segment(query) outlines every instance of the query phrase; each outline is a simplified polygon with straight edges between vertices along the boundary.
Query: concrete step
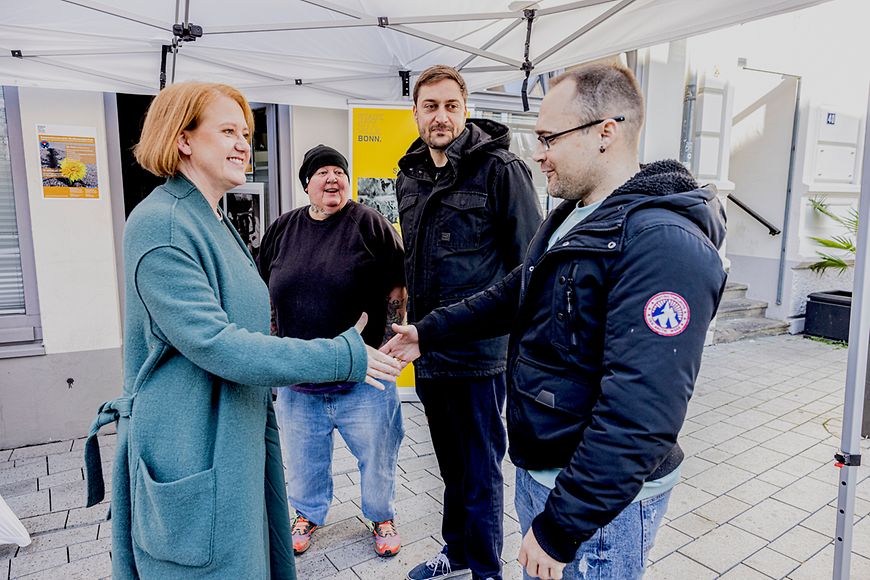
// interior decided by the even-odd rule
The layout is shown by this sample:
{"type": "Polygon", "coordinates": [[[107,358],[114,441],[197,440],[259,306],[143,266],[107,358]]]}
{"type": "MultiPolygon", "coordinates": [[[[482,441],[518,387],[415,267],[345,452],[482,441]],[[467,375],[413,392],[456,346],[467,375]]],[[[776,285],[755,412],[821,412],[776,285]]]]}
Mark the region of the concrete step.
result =
{"type": "Polygon", "coordinates": [[[739,318],[722,320],[720,317],[717,321],[713,337],[714,344],[728,343],[743,339],[786,334],[789,328],[789,323],[765,318],[739,318]]]}
{"type": "Polygon", "coordinates": [[[722,300],[735,299],[741,299],[746,297],[746,292],[748,289],[748,285],[737,283],[727,282],[723,295],[722,300]]]}
{"type": "Polygon", "coordinates": [[[720,303],[717,315],[718,320],[723,320],[741,318],[764,318],[768,303],[763,301],[753,300],[745,298],[738,299],[723,299],[720,303]]]}

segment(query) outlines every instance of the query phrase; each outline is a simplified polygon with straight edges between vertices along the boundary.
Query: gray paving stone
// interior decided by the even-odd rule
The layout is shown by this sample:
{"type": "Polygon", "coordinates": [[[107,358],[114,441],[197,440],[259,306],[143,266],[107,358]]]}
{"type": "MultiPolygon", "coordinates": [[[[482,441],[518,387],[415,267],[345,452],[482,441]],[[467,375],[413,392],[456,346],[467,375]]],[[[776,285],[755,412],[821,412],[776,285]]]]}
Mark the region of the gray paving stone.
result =
{"type": "Polygon", "coordinates": [[[770,577],[775,578],[784,578],[801,564],[801,563],[766,547],[746,559],[743,563],[753,569],[765,574],[770,577]]]}
{"type": "Polygon", "coordinates": [[[727,459],[728,464],[749,472],[756,474],[760,474],[789,459],[789,455],[776,451],[762,447],[756,447],[727,459]]]}
{"type": "Polygon", "coordinates": [[[329,560],[325,554],[321,554],[317,555],[306,552],[305,554],[296,557],[296,572],[298,578],[325,578],[333,576],[338,570],[329,560]]]}
{"type": "Polygon", "coordinates": [[[717,528],[717,523],[697,514],[694,511],[671,520],[668,525],[674,529],[694,539],[702,536],[717,528]]]}
{"type": "Polygon", "coordinates": [[[44,514],[49,512],[49,491],[39,491],[11,497],[5,499],[7,504],[16,516],[21,519],[44,514]]]}
{"type": "Polygon", "coordinates": [[[717,573],[710,569],[678,552],[675,552],[650,566],[645,576],[645,580],[712,580],[718,577],[717,573]]]}
{"type": "Polygon", "coordinates": [[[755,478],[727,492],[727,495],[750,505],[755,505],[768,498],[781,489],[779,486],[755,478]]]}
{"type": "Polygon", "coordinates": [[[812,478],[801,478],[772,496],[773,498],[804,510],[815,511],[830,502],[836,499],[838,491],[836,481],[822,482],[812,478]]]}
{"type": "Polygon", "coordinates": [[[744,530],[767,540],[772,541],[790,529],[797,525],[804,519],[809,516],[808,512],[773,499],[769,498],[760,503],[752,509],[734,518],[730,523],[744,530]]]}
{"type": "Polygon", "coordinates": [[[786,432],[760,444],[764,447],[790,455],[796,455],[812,447],[818,443],[818,439],[797,433],[791,432],[786,432]]]}
{"type": "Polygon", "coordinates": [[[0,485],[0,496],[7,498],[9,498],[13,496],[22,495],[38,491],[38,480],[34,478],[32,479],[26,479],[15,482],[0,485]]]}
{"type": "Polygon", "coordinates": [[[69,557],[70,562],[105,552],[110,552],[112,542],[111,538],[103,538],[95,540],[70,545],[68,549],[69,557]]]}
{"type": "Polygon", "coordinates": [[[696,487],[714,495],[721,495],[753,478],[754,474],[745,470],[725,464],[720,464],[702,473],[691,478],[687,482],[696,487]]]}
{"type": "Polygon", "coordinates": [[[65,528],[67,514],[63,512],[57,513],[52,513],[21,519],[21,523],[24,525],[28,532],[32,535],[65,528]]]}
{"type": "MultiPolygon", "coordinates": [[[[83,451],[77,450],[72,452],[48,456],[48,473],[52,474],[78,468],[82,468],[84,465],[83,451]]],[[[111,459],[101,452],[101,459],[106,460],[111,459]]]]}
{"type": "Polygon", "coordinates": [[[66,547],[61,547],[34,554],[26,554],[20,555],[11,561],[11,578],[17,578],[37,572],[66,564],[68,562],[67,551],[66,547]]]}
{"type": "Polygon", "coordinates": [[[98,526],[93,525],[76,528],[55,531],[34,536],[31,544],[25,547],[21,548],[20,554],[30,554],[60,547],[65,547],[79,543],[97,539],[98,526]]]}
{"type": "Polygon", "coordinates": [[[0,472],[0,485],[6,485],[26,480],[34,479],[47,474],[47,466],[44,458],[40,458],[36,461],[27,463],[23,465],[15,465],[14,467],[5,469],[0,472]]]}
{"type": "Polygon", "coordinates": [[[726,495],[722,495],[695,510],[694,513],[711,521],[717,524],[723,524],[752,507],[751,505],[730,497],[726,495]]]}
{"type": "Polygon", "coordinates": [[[765,575],[742,564],[739,564],[720,577],[720,580],[769,580],[769,576],[765,575]]]}
{"type": "Polygon", "coordinates": [[[388,559],[375,558],[370,559],[353,566],[353,571],[361,578],[403,578],[411,568],[423,561],[427,560],[441,550],[441,546],[431,538],[427,538],[405,545],[398,555],[388,559]]]}
{"type": "MultiPolygon", "coordinates": [[[[831,545],[814,556],[808,561],[787,576],[789,580],[817,580],[831,577],[833,566],[834,547],[831,545]]],[[[870,578],[870,560],[859,555],[853,553],[850,577],[856,580],[870,578]]]]}
{"type": "Polygon", "coordinates": [[[687,513],[712,500],[715,496],[705,491],[696,488],[686,483],[678,483],[673,490],[669,502],[667,515],[671,518],[675,518],[687,513]]]}
{"type": "Polygon", "coordinates": [[[66,440],[57,442],[18,448],[14,450],[11,456],[11,460],[15,460],[39,457],[55,454],[66,453],[71,451],[72,441],[66,440]]]}
{"type": "Polygon", "coordinates": [[[103,504],[99,504],[88,508],[82,507],[69,510],[68,514],[67,527],[75,527],[88,524],[102,523],[106,521],[107,511],[107,506],[103,504]]]}
{"type": "Polygon", "coordinates": [[[715,529],[680,549],[681,553],[704,565],[718,572],[723,573],[763,547],[766,542],[761,538],[728,523],[715,529]]]}
{"type": "Polygon", "coordinates": [[[769,548],[775,551],[791,558],[799,562],[804,562],[821,550],[828,544],[833,542],[833,538],[819,533],[805,527],[799,525],[787,531],[781,536],[769,544],[769,548]]]}
{"type": "Polygon", "coordinates": [[[654,545],[650,552],[650,561],[655,562],[665,557],[694,540],[694,538],[674,528],[669,524],[661,526],[656,534],[654,545]]]}
{"type": "Polygon", "coordinates": [[[86,500],[86,485],[85,480],[55,485],[49,489],[51,500],[51,511],[69,510],[75,508],[84,507],[86,500]]]}
{"type": "Polygon", "coordinates": [[[84,480],[84,474],[82,468],[78,468],[60,472],[49,475],[43,476],[38,479],[39,483],[39,489],[47,489],[51,487],[66,483],[70,483],[84,480]]]}
{"type": "Polygon", "coordinates": [[[67,580],[89,580],[111,576],[111,560],[109,554],[106,552],[71,562],[67,564],[31,575],[23,576],[22,580],[56,580],[60,578],[67,580]]]}

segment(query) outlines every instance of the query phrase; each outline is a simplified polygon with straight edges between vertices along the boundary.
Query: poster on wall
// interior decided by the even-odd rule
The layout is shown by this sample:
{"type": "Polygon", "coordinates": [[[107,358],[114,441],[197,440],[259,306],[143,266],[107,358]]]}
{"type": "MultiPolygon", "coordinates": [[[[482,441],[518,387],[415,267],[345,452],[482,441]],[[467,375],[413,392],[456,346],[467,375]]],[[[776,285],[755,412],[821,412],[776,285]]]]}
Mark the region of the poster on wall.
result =
{"type": "Polygon", "coordinates": [[[392,223],[397,226],[399,217],[396,193],[396,178],[398,171],[398,162],[418,135],[410,104],[406,102],[398,104],[370,105],[351,105],[350,111],[351,143],[351,165],[352,191],[354,199],[379,211],[392,223]]]}
{"type": "Polygon", "coordinates": [[[232,223],[255,260],[258,254],[264,227],[265,214],[264,183],[249,182],[232,189],[225,194],[222,203],[222,208],[228,220],[232,223]]]}
{"type": "Polygon", "coordinates": [[[96,145],[96,128],[36,124],[39,147],[43,197],[47,199],[99,199],[98,171],[96,145]]]}
{"type": "MultiPolygon", "coordinates": [[[[349,112],[350,142],[350,171],[353,197],[360,203],[372,207],[381,213],[399,230],[399,218],[396,191],[396,179],[398,172],[398,162],[415,139],[419,137],[410,102],[381,104],[351,104],[349,112]]],[[[407,401],[417,400],[414,384],[413,365],[408,365],[399,377],[397,383],[401,399],[407,401]]]]}

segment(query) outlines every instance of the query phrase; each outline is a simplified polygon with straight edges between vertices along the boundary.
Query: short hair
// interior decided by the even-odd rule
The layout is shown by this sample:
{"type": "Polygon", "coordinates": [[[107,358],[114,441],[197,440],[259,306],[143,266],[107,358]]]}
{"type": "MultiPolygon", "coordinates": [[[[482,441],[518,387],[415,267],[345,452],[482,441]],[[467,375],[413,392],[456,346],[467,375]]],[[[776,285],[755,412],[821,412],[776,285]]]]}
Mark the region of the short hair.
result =
{"type": "Polygon", "coordinates": [[[581,123],[621,115],[625,117],[623,125],[627,127],[629,135],[638,140],[644,121],[644,100],[638,82],[631,70],[620,64],[614,63],[591,63],[566,72],[553,79],[550,84],[554,86],[564,81],[572,81],[576,90],[575,105],[581,123]]]}
{"type": "Polygon", "coordinates": [[[413,92],[413,101],[416,105],[420,87],[437,83],[447,79],[452,80],[458,84],[463,100],[466,101],[468,96],[467,87],[464,79],[461,75],[455,68],[445,65],[433,65],[422,72],[417,79],[413,92]]]}
{"type": "Polygon", "coordinates": [[[242,110],[251,135],[254,129],[253,115],[249,104],[240,91],[228,85],[215,83],[189,81],[174,84],[162,90],[154,99],[148,109],[139,142],[134,148],[134,154],[137,161],[144,169],[159,177],[171,177],[177,173],[180,160],[180,154],[177,147],[177,140],[182,131],[195,129],[201,121],[204,110],[220,95],[226,96],[238,103],[242,110]]]}

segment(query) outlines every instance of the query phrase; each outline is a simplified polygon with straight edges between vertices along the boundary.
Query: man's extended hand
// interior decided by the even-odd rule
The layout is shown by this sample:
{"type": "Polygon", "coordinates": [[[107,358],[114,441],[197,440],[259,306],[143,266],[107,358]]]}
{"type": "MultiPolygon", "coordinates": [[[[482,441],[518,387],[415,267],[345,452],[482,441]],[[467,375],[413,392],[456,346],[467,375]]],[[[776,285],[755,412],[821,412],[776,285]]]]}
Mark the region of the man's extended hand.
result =
{"type": "Polygon", "coordinates": [[[529,576],[543,580],[561,580],[563,570],[566,564],[556,561],[543,550],[536,539],[533,531],[531,527],[522,540],[518,558],[519,563],[523,566],[529,576]]]}
{"type": "Polygon", "coordinates": [[[411,325],[399,325],[394,323],[391,328],[396,334],[386,343],[379,349],[383,352],[397,359],[404,366],[420,357],[419,340],[418,332],[415,326],[411,325]]]}
{"type": "MultiPolygon", "coordinates": [[[[403,365],[393,358],[366,344],[367,358],[367,370],[365,382],[374,387],[380,390],[384,390],[384,385],[379,381],[385,381],[394,382],[401,370],[403,365]]],[[[362,313],[360,318],[353,328],[360,334],[366,326],[368,318],[366,313],[362,313]]]]}

